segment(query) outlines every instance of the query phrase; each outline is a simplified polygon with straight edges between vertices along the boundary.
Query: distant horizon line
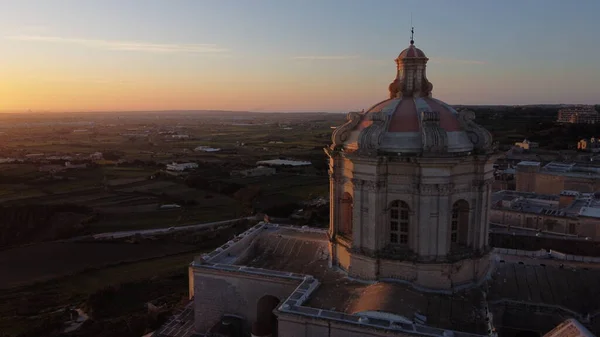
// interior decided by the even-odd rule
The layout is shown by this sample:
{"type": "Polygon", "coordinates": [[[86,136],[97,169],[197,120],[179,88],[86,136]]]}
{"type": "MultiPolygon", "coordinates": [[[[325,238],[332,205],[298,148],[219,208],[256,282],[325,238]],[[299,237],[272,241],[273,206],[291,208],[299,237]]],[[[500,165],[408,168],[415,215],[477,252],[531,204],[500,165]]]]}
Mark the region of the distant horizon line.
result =
{"type": "MultiPolygon", "coordinates": [[[[276,111],[263,111],[241,110],[208,109],[188,109],[158,110],[75,110],[59,111],[47,110],[35,111],[30,109],[28,110],[0,110],[0,113],[5,114],[18,114],[49,113],[132,113],[155,112],[198,112],[203,113],[210,112],[243,113],[347,113],[351,111],[362,111],[360,110],[328,111],[318,110],[276,111]]],[[[536,104],[451,104],[451,106],[462,107],[474,106],[483,107],[526,106],[595,106],[600,105],[600,103],[592,104],[570,103],[540,103],[536,104]]]]}

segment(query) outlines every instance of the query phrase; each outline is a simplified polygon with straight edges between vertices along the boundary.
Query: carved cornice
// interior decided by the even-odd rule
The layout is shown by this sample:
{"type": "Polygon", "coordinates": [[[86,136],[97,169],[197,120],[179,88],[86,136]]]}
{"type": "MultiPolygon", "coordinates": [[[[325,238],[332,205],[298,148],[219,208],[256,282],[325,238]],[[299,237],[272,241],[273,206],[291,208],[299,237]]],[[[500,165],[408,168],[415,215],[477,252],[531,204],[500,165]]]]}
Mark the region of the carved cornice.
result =
{"type": "Polygon", "coordinates": [[[378,148],[381,142],[383,136],[387,130],[387,126],[389,122],[389,116],[382,111],[372,113],[366,116],[372,123],[372,124],[360,133],[358,141],[359,147],[359,155],[372,155],[376,154],[378,148]]]}
{"type": "Polygon", "coordinates": [[[332,135],[332,143],[331,148],[335,148],[344,144],[344,143],[348,138],[350,133],[359,123],[363,115],[358,112],[349,112],[347,115],[347,122],[335,129],[332,135]]]}
{"type": "Polygon", "coordinates": [[[463,129],[467,134],[475,149],[478,150],[489,151],[494,149],[493,139],[491,133],[486,129],[480,125],[474,122],[475,117],[475,113],[470,110],[466,109],[459,111],[458,118],[460,124],[463,129]]]}
{"type": "Polygon", "coordinates": [[[450,195],[454,190],[454,184],[450,183],[446,184],[419,184],[418,188],[419,194],[424,195],[450,195]]]}
{"type": "Polygon", "coordinates": [[[356,187],[362,187],[365,181],[363,179],[353,178],[351,180],[352,184],[356,187]]]}
{"type": "Polygon", "coordinates": [[[447,133],[440,125],[440,119],[439,112],[435,111],[422,111],[421,114],[423,151],[434,153],[446,152],[448,148],[448,140],[447,133]]]}
{"type": "Polygon", "coordinates": [[[365,181],[365,185],[368,190],[371,191],[378,191],[384,187],[386,186],[386,182],[382,181],[365,181]]]}
{"type": "Polygon", "coordinates": [[[474,187],[472,186],[468,186],[466,187],[462,187],[453,189],[452,194],[468,193],[473,191],[474,189],[474,187]]]}

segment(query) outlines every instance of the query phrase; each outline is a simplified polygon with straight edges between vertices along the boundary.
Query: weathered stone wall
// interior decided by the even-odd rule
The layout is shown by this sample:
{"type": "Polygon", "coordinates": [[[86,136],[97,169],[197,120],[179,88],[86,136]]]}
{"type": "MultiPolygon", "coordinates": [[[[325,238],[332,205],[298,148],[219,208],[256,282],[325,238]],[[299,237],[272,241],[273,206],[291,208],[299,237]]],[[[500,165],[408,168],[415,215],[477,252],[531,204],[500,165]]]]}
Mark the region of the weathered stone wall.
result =
{"type": "Polygon", "coordinates": [[[566,190],[574,190],[586,193],[596,192],[600,187],[600,180],[592,178],[578,177],[555,174],[550,174],[542,172],[528,171],[519,168],[516,173],[515,177],[516,181],[516,191],[525,192],[532,192],[540,194],[560,194],[561,191],[566,190]]]}
{"type": "Polygon", "coordinates": [[[395,279],[410,282],[418,286],[433,289],[450,289],[454,287],[475,282],[486,276],[491,265],[489,256],[473,259],[467,259],[454,263],[415,263],[407,261],[402,261],[371,258],[360,254],[351,253],[344,247],[338,244],[333,244],[331,249],[336,251],[334,263],[348,272],[349,276],[366,280],[387,279],[395,279]]]}
{"type": "Polygon", "coordinates": [[[193,271],[194,284],[195,327],[197,332],[204,332],[217,323],[224,314],[233,314],[245,318],[250,324],[256,320],[257,303],[260,298],[266,295],[271,295],[283,302],[294,290],[300,283],[297,281],[265,276],[254,276],[246,274],[227,271],[206,269],[195,267],[193,271]]]}
{"type": "Polygon", "coordinates": [[[540,194],[560,194],[561,191],[565,189],[565,178],[564,176],[544,174],[542,173],[537,173],[534,179],[535,181],[535,189],[533,192],[540,194]]]}
{"type": "Polygon", "coordinates": [[[313,337],[396,337],[412,336],[409,334],[398,332],[387,332],[366,327],[355,326],[348,324],[339,323],[334,321],[328,321],[281,314],[278,314],[278,337],[304,337],[308,336],[313,337]]]}

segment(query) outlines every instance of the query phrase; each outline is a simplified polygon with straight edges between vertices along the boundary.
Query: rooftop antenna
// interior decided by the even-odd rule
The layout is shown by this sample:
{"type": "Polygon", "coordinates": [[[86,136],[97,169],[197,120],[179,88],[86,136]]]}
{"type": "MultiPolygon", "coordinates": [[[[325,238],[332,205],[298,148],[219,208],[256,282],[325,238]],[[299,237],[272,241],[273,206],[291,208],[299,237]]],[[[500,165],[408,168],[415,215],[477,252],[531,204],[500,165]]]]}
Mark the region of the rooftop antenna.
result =
{"type": "Polygon", "coordinates": [[[411,35],[410,44],[413,45],[414,43],[414,28],[412,20],[412,12],[411,14],[411,35]]]}

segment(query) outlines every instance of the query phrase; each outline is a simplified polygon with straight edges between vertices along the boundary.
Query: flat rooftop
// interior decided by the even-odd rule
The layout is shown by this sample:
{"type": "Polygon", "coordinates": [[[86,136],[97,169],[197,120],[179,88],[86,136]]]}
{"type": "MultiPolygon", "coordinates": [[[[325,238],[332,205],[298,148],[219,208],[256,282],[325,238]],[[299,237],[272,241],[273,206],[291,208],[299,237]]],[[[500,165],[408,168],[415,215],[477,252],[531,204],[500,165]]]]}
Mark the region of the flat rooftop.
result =
{"type": "MultiPolygon", "coordinates": [[[[285,272],[295,276],[305,274],[312,275],[319,283],[297,310],[321,317],[328,311],[327,317],[337,317],[349,320],[353,317],[359,319],[357,314],[368,312],[406,322],[414,322],[417,317],[425,319],[426,329],[440,329],[455,330],[455,336],[474,336],[469,334],[485,335],[487,330],[483,315],[484,291],[490,306],[521,306],[530,310],[558,310],[581,319],[589,313],[600,312],[600,296],[597,291],[600,284],[600,263],[589,263],[557,260],[553,257],[531,252],[530,256],[516,256],[509,250],[494,250],[497,268],[479,287],[452,293],[441,293],[422,291],[404,283],[397,282],[365,282],[348,278],[344,272],[328,267],[328,239],[325,231],[267,225],[253,228],[252,238],[247,241],[239,240],[237,244],[251,245],[251,254],[237,264],[255,272],[259,270],[272,270],[276,273],[285,272]]],[[[293,293],[285,303],[295,298],[293,293]]],[[[232,256],[228,254],[226,260],[231,261],[232,256]]],[[[384,328],[392,325],[381,323],[384,328]]]]}
{"type": "Polygon", "coordinates": [[[492,208],[517,211],[527,213],[569,217],[585,217],[600,218],[600,199],[593,193],[582,193],[571,191],[563,191],[562,196],[570,196],[574,198],[567,206],[560,207],[558,202],[561,196],[557,195],[546,195],[527,192],[521,192],[504,190],[492,193],[492,208]]]}

